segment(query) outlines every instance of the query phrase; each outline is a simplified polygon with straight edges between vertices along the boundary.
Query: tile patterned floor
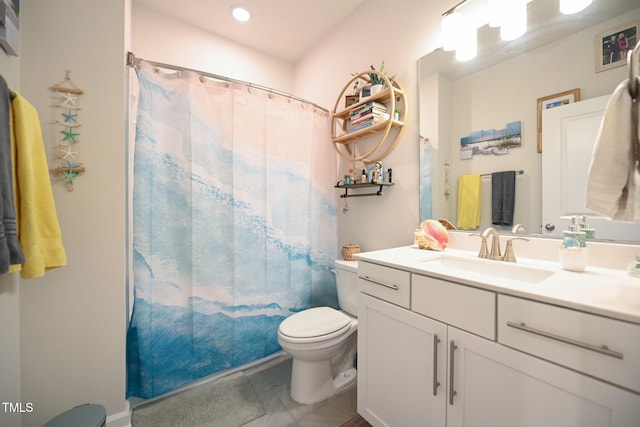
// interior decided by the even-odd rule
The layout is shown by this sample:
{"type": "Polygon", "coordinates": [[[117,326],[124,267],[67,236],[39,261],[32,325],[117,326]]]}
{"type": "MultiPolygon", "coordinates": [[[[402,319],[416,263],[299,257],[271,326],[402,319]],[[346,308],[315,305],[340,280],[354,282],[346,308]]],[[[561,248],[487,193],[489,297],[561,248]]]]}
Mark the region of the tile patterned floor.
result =
{"type": "MultiPolygon", "coordinates": [[[[313,405],[301,405],[292,400],[289,395],[291,364],[290,357],[284,356],[257,367],[246,370],[245,374],[253,387],[267,414],[247,424],[243,427],[339,427],[348,422],[352,423],[357,414],[357,398],[355,385],[327,400],[313,405]]],[[[370,426],[365,421],[365,424],[348,424],[355,426],[370,426]]]]}

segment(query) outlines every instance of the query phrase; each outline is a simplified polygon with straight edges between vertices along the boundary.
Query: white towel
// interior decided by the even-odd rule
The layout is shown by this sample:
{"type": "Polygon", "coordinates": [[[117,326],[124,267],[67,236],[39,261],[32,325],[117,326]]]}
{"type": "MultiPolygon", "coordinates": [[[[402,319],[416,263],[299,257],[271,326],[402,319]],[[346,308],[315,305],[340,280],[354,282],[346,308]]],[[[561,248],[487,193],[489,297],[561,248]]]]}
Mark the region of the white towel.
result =
{"type": "Polygon", "coordinates": [[[639,196],[636,192],[636,181],[638,177],[638,140],[640,133],[638,125],[638,107],[632,109],[633,103],[628,87],[629,81],[625,80],[617,86],[606,107],[593,152],[587,180],[587,195],[586,207],[592,211],[613,220],[633,222],[640,217],[640,209],[636,209],[636,203],[639,196]]]}

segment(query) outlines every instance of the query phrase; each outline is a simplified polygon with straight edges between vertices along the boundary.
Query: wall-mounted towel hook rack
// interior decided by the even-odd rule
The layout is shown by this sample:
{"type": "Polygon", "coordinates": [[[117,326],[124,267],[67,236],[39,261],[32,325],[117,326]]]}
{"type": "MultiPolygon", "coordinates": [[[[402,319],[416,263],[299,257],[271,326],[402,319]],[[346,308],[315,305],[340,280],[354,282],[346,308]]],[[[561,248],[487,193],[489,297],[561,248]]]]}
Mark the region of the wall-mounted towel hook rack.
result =
{"type": "Polygon", "coordinates": [[[640,59],[640,42],[638,42],[633,50],[629,51],[627,59],[628,60],[629,76],[629,90],[631,97],[635,100],[640,94],[640,77],[638,72],[638,68],[640,59]]]}

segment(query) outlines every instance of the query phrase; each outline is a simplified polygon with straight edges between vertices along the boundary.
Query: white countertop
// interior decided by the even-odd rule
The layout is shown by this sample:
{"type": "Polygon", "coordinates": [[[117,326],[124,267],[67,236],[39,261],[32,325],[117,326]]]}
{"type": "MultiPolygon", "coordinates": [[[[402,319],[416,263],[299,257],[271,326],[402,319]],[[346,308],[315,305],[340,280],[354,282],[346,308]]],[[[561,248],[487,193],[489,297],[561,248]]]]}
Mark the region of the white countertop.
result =
{"type": "Polygon", "coordinates": [[[482,263],[506,263],[502,261],[477,259],[477,252],[464,249],[447,248],[444,252],[422,250],[415,246],[401,247],[361,253],[353,255],[357,259],[468,285],[502,294],[516,296],[566,307],[634,323],[640,324],[640,279],[628,275],[626,270],[588,266],[584,272],[563,271],[558,262],[518,257],[517,265],[521,266],[525,275],[528,267],[550,271],[553,275],[536,283],[527,283],[493,276],[489,284],[486,275],[473,274],[462,269],[443,268],[436,263],[424,262],[443,256],[466,258],[482,263]]]}

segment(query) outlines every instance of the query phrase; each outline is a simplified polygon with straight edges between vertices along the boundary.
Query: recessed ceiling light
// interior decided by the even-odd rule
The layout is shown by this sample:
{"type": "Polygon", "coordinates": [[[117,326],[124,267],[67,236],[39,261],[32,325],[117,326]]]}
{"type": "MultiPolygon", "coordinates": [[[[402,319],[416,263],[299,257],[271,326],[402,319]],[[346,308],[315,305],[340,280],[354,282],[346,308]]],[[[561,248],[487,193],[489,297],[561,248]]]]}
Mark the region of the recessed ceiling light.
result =
{"type": "Polygon", "coordinates": [[[246,7],[236,5],[231,8],[231,12],[234,18],[237,20],[241,22],[245,22],[249,20],[251,16],[251,15],[249,11],[246,7]]]}

